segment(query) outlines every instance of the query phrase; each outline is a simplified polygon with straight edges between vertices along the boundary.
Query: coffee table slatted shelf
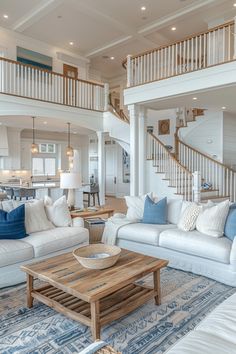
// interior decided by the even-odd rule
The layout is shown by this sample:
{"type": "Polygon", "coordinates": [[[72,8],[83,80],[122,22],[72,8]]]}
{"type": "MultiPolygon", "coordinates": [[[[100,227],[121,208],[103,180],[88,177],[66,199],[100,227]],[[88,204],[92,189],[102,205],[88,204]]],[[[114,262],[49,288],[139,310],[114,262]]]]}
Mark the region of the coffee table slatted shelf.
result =
{"type": "Polygon", "coordinates": [[[117,263],[112,267],[102,270],[93,270],[87,269],[81,266],[71,253],[61,255],[20,267],[27,275],[27,303],[28,307],[32,307],[34,298],[63,314],[86,325],[91,327],[93,339],[100,339],[100,332],[101,326],[119,318],[129,313],[153,298],[158,306],[161,302],[160,279],[160,270],[168,264],[168,261],[148,256],[143,255],[122,249],[121,255],[117,263]],[[145,276],[153,273],[154,287],[152,288],[143,286],[135,282],[145,276]],[[34,279],[40,279],[43,283],[39,288],[34,287],[34,279]]]}

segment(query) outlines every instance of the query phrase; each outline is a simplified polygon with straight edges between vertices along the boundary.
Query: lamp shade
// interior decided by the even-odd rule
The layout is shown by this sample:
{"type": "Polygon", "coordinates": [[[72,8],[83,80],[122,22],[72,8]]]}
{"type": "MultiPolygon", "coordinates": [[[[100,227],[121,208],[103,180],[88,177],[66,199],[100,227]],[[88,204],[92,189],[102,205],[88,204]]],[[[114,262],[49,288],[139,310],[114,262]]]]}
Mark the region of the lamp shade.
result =
{"type": "Polygon", "coordinates": [[[65,189],[75,189],[81,187],[81,180],[80,175],[79,173],[75,173],[71,172],[72,173],[61,173],[60,178],[60,188],[65,189]]]}

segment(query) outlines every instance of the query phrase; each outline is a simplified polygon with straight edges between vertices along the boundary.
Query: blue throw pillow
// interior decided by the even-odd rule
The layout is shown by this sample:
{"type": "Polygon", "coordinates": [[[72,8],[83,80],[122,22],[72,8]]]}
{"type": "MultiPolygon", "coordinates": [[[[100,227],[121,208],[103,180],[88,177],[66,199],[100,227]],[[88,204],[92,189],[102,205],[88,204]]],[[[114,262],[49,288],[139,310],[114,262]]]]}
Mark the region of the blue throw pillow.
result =
{"type": "Polygon", "coordinates": [[[19,239],[23,238],[27,236],[25,226],[25,205],[22,205],[9,212],[4,211],[0,209],[0,239],[19,239]]]}
{"type": "Polygon", "coordinates": [[[167,224],[167,198],[165,198],[161,200],[156,203],[147,195],[145,201],[144,208],[144,212],[143,216],[142,223],[153,224],[167,224]]]}
{"type": "Polygon", "coordinates": [[[235,203],[231,205],[229,211],[228,216],[226,220],[225,226],[224,233],[226,237],[233,241],[233,240],[236,235],[236,203],[235,203]]]}

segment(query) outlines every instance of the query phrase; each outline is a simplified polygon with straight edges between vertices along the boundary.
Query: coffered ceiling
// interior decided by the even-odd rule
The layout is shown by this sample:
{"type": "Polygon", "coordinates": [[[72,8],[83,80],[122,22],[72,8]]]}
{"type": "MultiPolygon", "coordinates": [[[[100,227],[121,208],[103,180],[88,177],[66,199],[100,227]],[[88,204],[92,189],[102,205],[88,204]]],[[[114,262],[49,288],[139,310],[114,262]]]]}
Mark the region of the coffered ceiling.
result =
{"type": "Polygon", "coordinates": [[[221,23],[236,16],[236,7],[233,6],[235,0],[0,0],[0,26],[19,32],[25,35],[71,51],[89,58],[94,69],[100,70],[106,79],[111,79],[124,73],[121,64],[123,59],[129,54],[133,54],[165,44],[184,37],[188,35],[205,29],[210,25],[221,23]],[[176,27],[175,31],[170,29],[176,27]],[[8,18],[3,17],[8,14],[8,18]],[[68,44],[73,41],[73,45],[68,44]]]}

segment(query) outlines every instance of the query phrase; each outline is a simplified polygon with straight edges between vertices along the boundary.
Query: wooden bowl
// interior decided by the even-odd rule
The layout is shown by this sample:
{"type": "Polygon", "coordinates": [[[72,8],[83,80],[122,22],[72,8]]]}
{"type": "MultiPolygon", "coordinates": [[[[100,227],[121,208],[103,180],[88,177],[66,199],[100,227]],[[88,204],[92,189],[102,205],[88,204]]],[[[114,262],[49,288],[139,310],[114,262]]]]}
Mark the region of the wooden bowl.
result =
{"type": "Polygon", "coordinates": [[[110,267],[114,265],[117,261],[120,255],[121,251],[120,247],[102,244],[90,244],[92,245],[85,246],[74,250],[73,253],[74,256],[81,265],[86,268],[93,269],[105,269],[110,267]]]}

